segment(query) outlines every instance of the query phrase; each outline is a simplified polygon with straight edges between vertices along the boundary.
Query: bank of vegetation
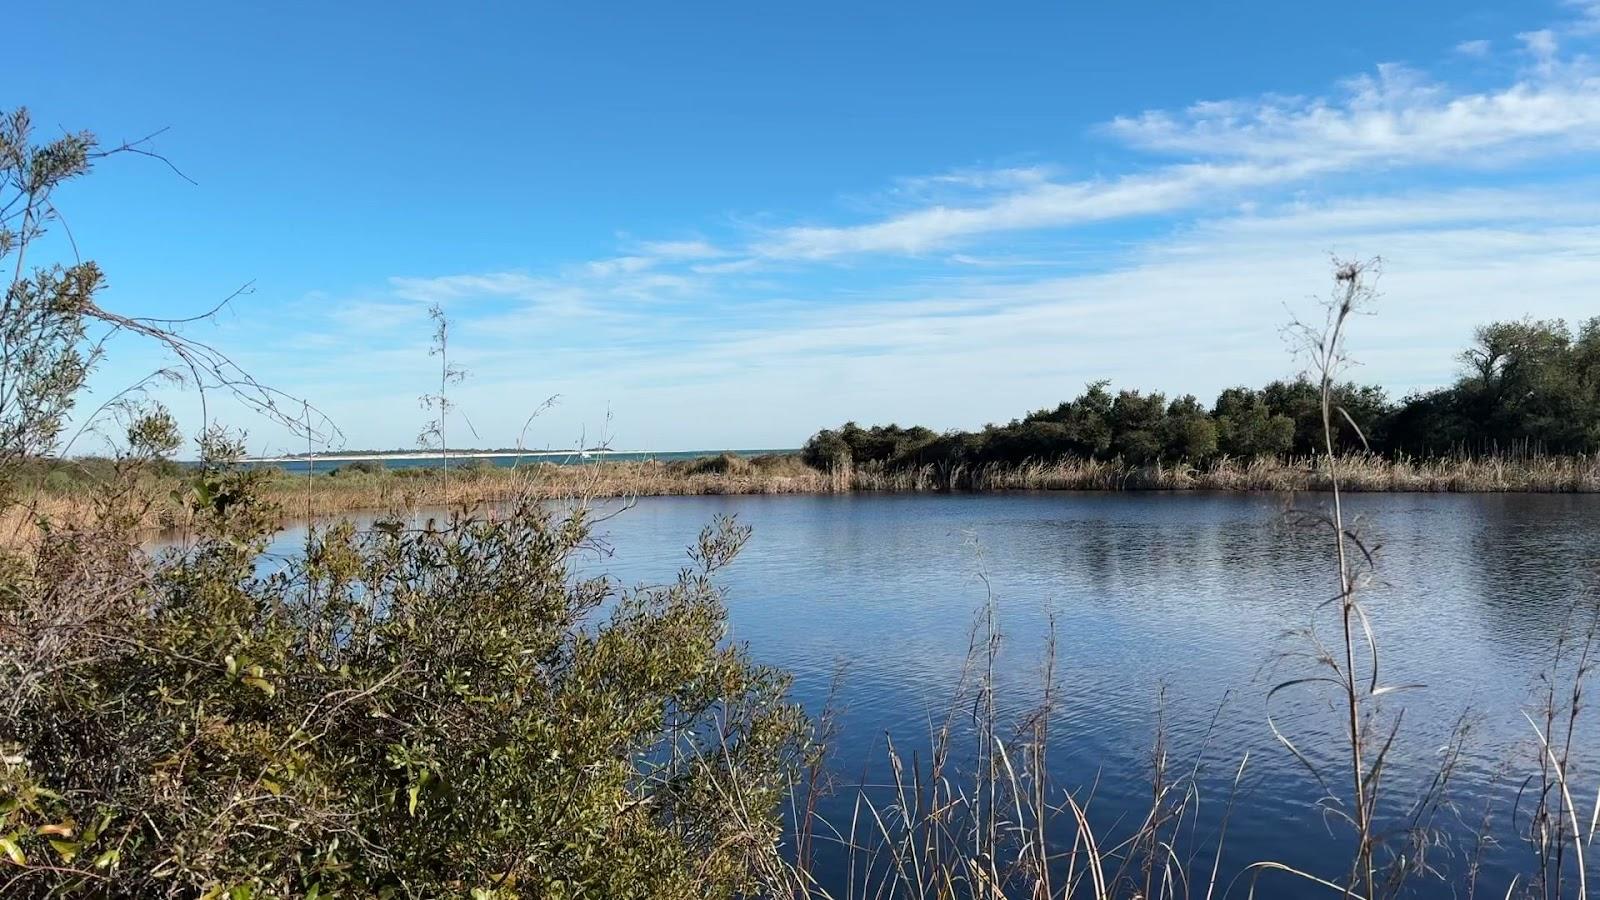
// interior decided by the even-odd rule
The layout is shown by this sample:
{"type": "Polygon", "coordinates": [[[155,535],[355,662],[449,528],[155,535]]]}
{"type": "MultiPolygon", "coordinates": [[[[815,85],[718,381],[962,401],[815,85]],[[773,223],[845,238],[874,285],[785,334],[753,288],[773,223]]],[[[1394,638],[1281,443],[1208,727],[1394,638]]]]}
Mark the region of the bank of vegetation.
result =
{"type": "MultiPolygon", "coordinates": [[[[729,453],[694,460],[601,462],[582,465],[527,463],[516,466],[464,465],[447,471],[434,467],[389,468],[363,461],[297,473],[260,468],[260,490],[285,522],[350,513],[411,512],[506,503],[523,497],[599,499],[707,495],[831,494],[865,492],[1025,491],[1170,491],[1327,492],[1332,485],[1325,459],[1314,455],[1238,457],[1218,455],[1195,463],[1158,461],[1137,466],[1119,458],[1064,458],[967,464],[869,462],[818,469],[799,454],[769,454],[749,458],[729,453]]],[[[1505,492],[1600,493],[1600,455],[1487,454],[1392,458],[1364,450],[1345,454],[1340,473],[1346,491],[1358,492],[1485,493],[1505,492]]],[[[0,539],[15,540],[33,532],[41,518],[56,522],[83,521],[93,516],[110,460],[54,460],[22,466],[13,484],[20,502],[0,515],[0,539]]],[[[148,533],[188,529],[194,512],[182,499],[195,471],[161,460],[126,475],[139,489],[127,495],[129,515],[148,533]]]]}
{"type": "MultiPolygon", "coordinates": [[[[1111,484],[1224,487],[1251,486],[1315,487],[1314,467],[1305,464],[1323,451],[1319,385],[1305,376],[1271,383],[1262,388],[1236,387],[1222,391],[1209,406],[1190,394],[1175,398],[1128,389],[1112,392],[1105,381],[1090,384],[1079,396],[1004,424],[973,431],[937,432],[924,427],[846,425],[816,433],[805,445],[804,460],[817,469],[862,468],[891,472],[931,472],[935,480],[960,483],[959,473],[1113,468],[1130,476],[1111,484]],[[1240,478],[1231,473],[1252,469],[1277,471],[1269,480],[1240,478]]],[[[1497,322],[1478,328],[1472,345],[1458,356],[1463,372],[1453,385],[1392,401],[1382,387],[1346,382],[1334,387],[1335,449],[1363,456],[1361,482],[1367,489],[1432,490],[1592,490],[1600,439],[1600,316],[1573,330],[1561,320],[1497,322]]],[[[976,485],[1025,482],[1018,476],[968,475],[976,485]]]]}

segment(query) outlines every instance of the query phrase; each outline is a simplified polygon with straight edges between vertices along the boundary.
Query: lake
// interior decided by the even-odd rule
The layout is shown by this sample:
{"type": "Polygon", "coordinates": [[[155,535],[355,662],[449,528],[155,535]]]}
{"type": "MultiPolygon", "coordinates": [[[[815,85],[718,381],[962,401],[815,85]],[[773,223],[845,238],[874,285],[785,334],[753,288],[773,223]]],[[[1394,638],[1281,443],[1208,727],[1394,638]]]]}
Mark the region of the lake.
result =
{"type": "MultiPolygon", "coordinates": [[[[1052,619],[1059,637],[1060,702],[1054,718],[1050,766],[1057,785],[1076,788],[1097,782],[1090,816],[1109,834],[1149,808],[1150,755],[1160,714],[1175,769],[1200,764],[1199,873],[1208,875],[1215,830],[1240,760],[1251,755],[1223,851],[1223,879],[1252,861],[1271,858],[1339,880],[1350,858],[1349,828],[1319,811],[1317,781],[1271,736],[1264,695],[1278,681],[1315,673],[1304,660],[1283,655],[1309,646],[1295,631],[1315,622],[1325,640],[1333,641],[1338,622],[1321,604],[1338,591],[1329,539],[1285,525],[1282,496],[1236,494],[1058,493],[645,498],[601,527],[609,552],[580,561],[583,571],[607,571],[626,584],[666,581],[686,562],[685,548],[714,514],[733,514],[755,530],[746,550],[722,578],[730,597],[732,639],[747,642],[754,657],[793,672],[795,697],[817,711],[839,675],[840,730],[830,765],[847,784],[886,782],[885,734],[903,748],[927,747],[930,722],[942,720],[968,648],[974,620],[992,591],[1004,637],[996,682],[1010,712],[1025,709],[1040,695],[1040,664],[1052,619]]],[[[1382,651],[1383,684],[1424,683],[1425,689],[1385,697],[1386,709],[1405,713],[1384,785],[1391,824],[1431,778],[1453,729],[1465,714],[1474,723],[1439,826],[1451,841],[1430,860],[1459,874],[1488,808],[1488,835],[1499,842],[1482,853],[1481,896],[1501,897],[1514,874],[1534,868],[1511,805],[1538,761],[1533,732],[1525,718],[1573,603],[1593,598],[1600,537],[1600,496],[1366,494],[1348,497],[1347,507],[1377,549],[1377,582],[1366,595],[1382,651]]],[[[1337,780],[1349,771],[1344,756],[1316,749],[1337,741],[1344,723],[1329,694],[1300,689],[1272,702],[1280,726],[1337,780]]],[[[1580,718],[1574,779],[1585,812],[1600,785],[1600,751],[1591,722],[1580,718]]],[[[1262,896],[1325,896],[1326,892],[1280,877],[1263,881],[1262,896]]],[[[1453,896],[1438,881],[1417,885],[1416,896],[1453,896]]],[[[848,820],[849,800],[835,798],[822,812],[848,820]]],[[[301,538],[289,531],[277,549],[291,553],[301,538]]],[[[1326,498],[1308,495],[1298,499],[1313,508],[1326,498]]]]}

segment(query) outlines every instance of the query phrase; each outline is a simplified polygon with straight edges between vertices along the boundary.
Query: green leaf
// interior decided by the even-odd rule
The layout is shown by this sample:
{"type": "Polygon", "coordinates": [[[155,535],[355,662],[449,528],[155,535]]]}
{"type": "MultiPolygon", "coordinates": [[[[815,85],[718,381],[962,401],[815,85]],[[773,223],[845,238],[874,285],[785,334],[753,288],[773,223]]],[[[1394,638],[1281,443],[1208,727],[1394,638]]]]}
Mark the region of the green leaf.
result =
{"type": "Polygon", "coordinates": [[[418,784],[413,784],[408,790],[408,814],[414,817],[422,784],[418,784]]]}
{"type": "Polygon", "coordinates": [[[112,820],[112,813],[106,813],[96,824],[91,826],[84,831],[81,836],[82,841],[87,844],[92,843],[101,835],[110,824],[112,820]]]}
{"type": "Polygon", "coordinates": [[[98,869],[105,869],[114,866],[120,859],[120,851],[116,849],[110,849],[97,856],[93,862],[93,866],[98,869]]]}
{"type": "Polygon", "coordinates": [[[24,866],[28,863],[26,855],[12,837],[0,837],[0,851],[4,852],[11,862],[19,866],[24,866]]]}
{"type": "Polygon", "coordinates": [[[248,676],[242,679],[243,683],[264,693],[269,697],[274,696],[276,691],[275,686],[265,679],[260,677],[252,676],[248,676]]]}
{"type": "Polygon", "coordinates": [[[58,839],[52,839],[48,841],[50,845],[64,861],[70,862],[77,856],[81,849],[82,845],[77,842],[58,839]]]}

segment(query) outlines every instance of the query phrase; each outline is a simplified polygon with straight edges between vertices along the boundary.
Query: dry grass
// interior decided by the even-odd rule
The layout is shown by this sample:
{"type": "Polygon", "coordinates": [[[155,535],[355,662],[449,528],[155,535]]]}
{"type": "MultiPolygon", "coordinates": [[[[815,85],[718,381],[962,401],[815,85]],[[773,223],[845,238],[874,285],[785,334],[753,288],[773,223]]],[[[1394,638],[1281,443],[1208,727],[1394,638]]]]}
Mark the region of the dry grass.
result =
{"type": "MultiPolygon", "coordinates": [[[[1283,492],[1325,492],[1332,486],[1326,463],[1315,458],[1239,460],[1225,457],[1201,466],[1132,467],[1115,460],[1078,460],[970,467],[889,469],[870,467],[824,472],[807,466],[795,455],[774,454],[751,459],[725,454],[692,461],[605,462],[582,466],[539,464],[512,468],[474,467],[442,472],[426,469],[279,475],[268,483],[266,495],[281,507],[285,518],[308,518],[362,511],[390,511],[442,506],[493,504],[532,494],[548,498],[909,492],[1040,490],[1203,490],[1283,492]]],[[[1358,454],[1339,458],[1339,483],[1345,492],[1600,492],[1600,457],[1496,457],[1390,460],[1374,455],[1358,454]]],[[[21,486],[22,501],[0,515],[0,539],[15,541],[35,531],[41,518],[60,523],[85,520],[95,494],[79,482],[54,479],[21,486]]],[[[149,473],[138,478],[136,521],[149,531],[183,526],[190,513],[170,496],[182,477],[149,473]]]]}
{"type": "MultiPolygon", "coordinates": [[[[854,488],[860,490],[1181,490],[1312,492],[1329,491],[1333,484],[1325,461],[1315,458],[1241,460],[1222,458],[1202,466],[1131,467],[1114,460],[1065,460],[1054,463],[1029,463],[1018,466],[987,466],[941,473],[932,467],[892,473],[853,472],[854,488]]],[[[1600,457],[1464,458],[1419,460],[1408,458],[1390,460],[1370,453],[1340,457],[1339,476],[1341,490],[1353,492],[1600,492],[1600,457]]]]}

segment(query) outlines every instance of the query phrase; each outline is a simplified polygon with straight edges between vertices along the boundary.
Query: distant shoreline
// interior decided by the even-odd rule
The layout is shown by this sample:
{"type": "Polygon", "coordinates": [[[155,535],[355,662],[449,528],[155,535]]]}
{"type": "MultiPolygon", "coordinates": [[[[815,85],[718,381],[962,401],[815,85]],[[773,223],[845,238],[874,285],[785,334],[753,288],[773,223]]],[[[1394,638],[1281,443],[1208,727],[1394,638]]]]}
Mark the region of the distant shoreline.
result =
{"type": "Polygon", "coordinates": [[[444,459],[465,459],[523,457],[559,457],[587,455],[595,458],[620,454],[648,453],[653,451],[574,450],[509,451],[451,451],[445,452],[403,451],[363,454],[289,455],[245,458],[242,462],[254,464],[321,462],[351,462],[385,460],[418,461],[444,459]]]}
{"type": "Polygon", "coordinates": [[[255,464],[338,462],[342,463],[392,460],[399,461],[426,461],[444,459],[532,458],[537,459],[585,456],[600,461],[623,458],[671,457],[675,458],[712,457],[727,453],[743,457],[776,453],[797,453],[795,449],[695,450],[647,450],[577,449],[555,450],[454,450],[442,452],[436,451],[396,451],[365,453],[308,454],[293,454],[244,458],[241,462],[255,464]]]}
{"type": "MultiPolygon", "coordinates": [[[[792,451],[745,456],[730,452],[707,456],[689,451],[675,459],[599,459],[590,464],[564,464],[546,459],[519,466],[397,466],[355,470],[334,465],[300,471],[281,469],[265,478],[264,493],[285,520],[502,503],[520,498],[585,500],[655,496],[1000,493],[1019,491],[1212,491],[1246,493],[1324,492],[1333,487],[1325,461],[1313,458],[1218,459],[1204,466],[1128,466],[1116,460],[1066,459],[1050,463],[948,468],[926,466],[895,470],[874,466],[817,470],[792,451]]],[[[1600,495],[1600,455],[1551,457],[1391,460],[1369,454],[1355,454],[1338,460],[1339,487],[1346,492],[1443,493],[1576,493],[1600,495]]],[[[28,532],[42,519],[80,523],[96,514],[88,488],[98,481],[43,480],[11,511],[17,533],[28,532]]],[[[128,499],[135,506],[140,528],[155,530],[184,527],[194,512],[184,497],[191,475],[150,473],[128,499]]]]}

